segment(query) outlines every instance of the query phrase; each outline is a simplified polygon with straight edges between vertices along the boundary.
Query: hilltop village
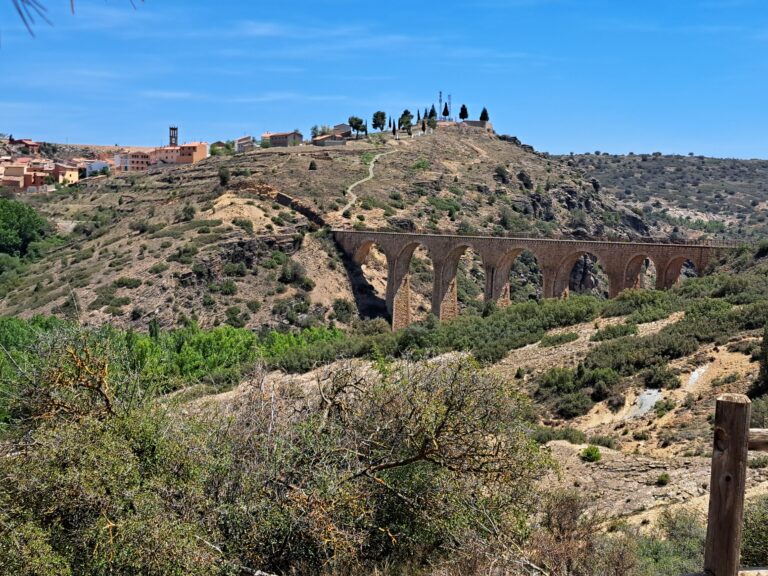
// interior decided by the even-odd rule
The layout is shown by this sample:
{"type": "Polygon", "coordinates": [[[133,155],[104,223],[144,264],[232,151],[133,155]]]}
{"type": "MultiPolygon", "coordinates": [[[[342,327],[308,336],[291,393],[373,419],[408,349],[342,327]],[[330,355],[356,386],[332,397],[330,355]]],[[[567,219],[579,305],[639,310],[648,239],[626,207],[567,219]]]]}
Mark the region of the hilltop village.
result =
{"type": "MultiPolygon", "coordinates": [[[[195,164],[211,156],[223,156],[243,153],[259,148],[275,148],[312,145],[318,147],[345,146],[348,141],[368,137],[368,122],[352,115],[345,124],[313,126],[308,141],[298,128],[289,132],[264,132],[259,139],[247,135],[229,140],[220,140],[213,142],[179,142],[179,127],[169,127],[168,145],[159,147],[76,145],[65,145],[39,142],[26,138],[17,139],[10,135],[0,134],[0,187],[15,192],[53,192],[57,187],[75,184],[81,180],[101,177],[117,173],[140,173],[158,167],[195,164]]],[[[466,106],[462,106],[458,122],[452,118],[448,104],[444,105],[442,116],[438,117],[434,104],[430,110],[418,111],[415,119],[407,108],[395,122],[381,110],[373,114],[372,123],[375,129],[390,131],[395,139],[427,134],[438,128],[455,126],[477,128],[493,133],[487,110],[483,109],[479,120],[469,120],[466,106]]]]}

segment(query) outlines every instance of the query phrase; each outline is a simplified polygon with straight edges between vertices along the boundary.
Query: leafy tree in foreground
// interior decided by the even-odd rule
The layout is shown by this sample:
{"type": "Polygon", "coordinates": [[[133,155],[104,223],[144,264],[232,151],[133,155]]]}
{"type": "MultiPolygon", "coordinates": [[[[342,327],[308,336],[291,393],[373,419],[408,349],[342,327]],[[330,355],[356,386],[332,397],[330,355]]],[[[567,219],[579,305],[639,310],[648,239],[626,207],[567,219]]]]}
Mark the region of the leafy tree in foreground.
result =
{"type": "Polygon", "coordinates": [[[0,198],[0,252],[16,256],[26,256],[31,243],[41,240],[46,234],[49,228],[47,222],[32,208],[18,201],[0,198]]]}
{"type": "Polygon", "coordinates": [[[392,365],[382,359],[366,373],[357,365],[340,365],[318,376],[319,393],[306,394],[270,384],[258,369],[236,405],[185,411],[152,396],[137,376],[124,342],[115,351],[109,330],[87,333],[76,330],[57,334],[37,357],[34,378],[20,382],[16,392],[26,408],[15,412],[25,425],[11,431],[0,464],[0,554],[5,570],[24,575],[99,574],[181,574],[206,575],[268,573],[339,574],[373,573],[380,566],[424,565],[452,559],[456,550],[523,540],[525,523],[537,505],[537,483],[552,465],[549,455],[528,437],[532,411],[528,400],[508,383],[485,375],[467,359],[392,365]]]}

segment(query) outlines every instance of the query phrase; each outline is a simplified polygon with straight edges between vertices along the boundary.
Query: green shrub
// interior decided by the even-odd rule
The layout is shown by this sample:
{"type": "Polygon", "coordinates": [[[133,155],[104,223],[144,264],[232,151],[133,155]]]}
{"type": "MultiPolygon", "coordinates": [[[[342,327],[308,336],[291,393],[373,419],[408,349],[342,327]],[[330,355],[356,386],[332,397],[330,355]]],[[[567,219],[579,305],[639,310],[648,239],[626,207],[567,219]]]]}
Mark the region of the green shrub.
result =
{"type": "Polygon", "coordinates": [[[743,566],[768,566],[768,496],[761,496],[747,502],[744,519],[741,553],[741,560],[743,566]]]}
{"type": "Polygon", "coordinates": [[[150,274],[154,274],[155,275],[160,274],[165,271],[169,269],[169,265],[165,263],[157,263],[150,267],[148,271],[150,274]]]}
{"type": "Polygon", "coordinates": [[[589,445],[581,451],[579,455],[581,459],[585,462],[594,463],[600,461],[602,457],[599,447],[593,445],[589,445]]]}
{"type": "Polygon", "coordinates": [[[249,317],[247,313],[242,311],[238,306],[233,306],[226,309],[226,323],[236,328],[243,328],[246,324],[249,317]]]}
{"type": "Polygon", "coordinates": [[[675,408],[676,404],[675,400],[670,398],[657,401],[653,408],[658,418],[662,417],[675,408]]]}
{"type": "Polygon", "coordinates": [[[225,166],[220,167],[218,172],[219,180],[221,186],[225,187],[229,184],[231,177],[230,169],[225,166]]]}
{"type": "Polygon", "coordinates": [[[615,437],[604,435],[595,435],[589,437],[588,443],[596,446],[600,446],[616,450],[618,445],[615,437]]]}
{"type": "Polygon", "coordinates": [[[134,289],[139,287],[142,283],[141,279],[135,278],[121,277],[114,281],[113,282],[113,286],[116,288],[121,288],[134,289]]]}
{"type": "Polygon", "coordinates": [[[235,282],[231,280],[227,280],[222,282],[220,286],[220,293],[224,295],[235,295],[237,292],[237,286],[235,282]]]}
{"type": "Polygon", "coordinates": [[[229,262],[224,265],[223,270],[225,276],[235,276],[242,277],[246,276],[247,272],[247,268],[243,262],[233,263],[229,262]]]}
{"type": "Polygon", "coordinates": [[[340,299],[336,298],[333,303],[332,306],[335,318],[343,323],[349,323],[355,314],[356,310],[354,303],[346,299],[340,299]]]}
{"type": "Polygon", "coordinates": [[[673,372],[667,368],[662,366],[654,366],[642,373],[642,377],[643,383],[647,389],[678,389],[681,385],[679,377],[673,372]]]}
{"type": "Polygon", "coordinates": [[[192,264],[193,258],[198,252],[198,249],[194,246],[189,245],[177,248],[175,252],[168,257],[168,261],[172,261],[177,262],[188,265],[192,264]]]}
{"type": "Polygon", "coordinates": [[[660,319],[665,317],[681,307],[678,297],[669,291],[660,291],[644,289],[632,289],[623,291],[615,298],[605,302],[602,316],[608,317],[629,315],[628,323],[643,323],[660,319]]]}
{"type": "Polygon", "coordinates": [[[752,400],[751,411],[751,426],[757,428],[768,428],[768,394],[752,400]]]}
{"type": "Polygon", "coordinates": [[[541,340],[539,345],[542,347],[554,347],[577,340],[579,337],[578,333],[572,332],[565,332],[567,333],[551,334],[545,335],[541,340]]]}
{"type": "Polygon", "coordinates": [[[761,469],[768,468],[768,455],[762,455],[752,458],[748,463],[749,468],[754,469],[761,469]]]}
{"type": "Polygon", "coordinates": [[[702,518],[696,513],[685,509],[672,512],[665,510],[660,516],[658,529],[654,533],[647,535],[637,535],[632,539],[636,543],[639,560],[638,573],[644,576],[693,574],[700,572],[704,561],[703,555],[706,531],[702,518]]]}
{"type": "Polygon", "coordinates": [[[599,342],[637,334],[637,324],[614,324],[605,327],[597,331],[590,337],[590,341],[599,342]]]}
{"type": "Polygon", "coordinates": [[[591,398],[582,392],[573,392],[563,396],[556,400],[556,413],[565,419],[571,419],[585,414],[589,412],[593,405],[591,398]]]}
{"type": "Polygon", "coordinates": [[[239,227],[246,231],[246,232],[253,233],[254,230],[253,223],[250,219],[244,218],[235,218],[231,221],[234,225],[239,227]]]}
{"type": "Polygon", "coordinates": [[[536,426],[531,433],[531,437],[539,444],[545,444],[554,440],[564,440],[572,444],[581,444],[586,443],[587,439],[585,434],[579,430],[570,427],[554,428],[543,426],[536,426]]]}
{"type": "Polygon", "coordinates": [[[278,280],[283,283],[288,284],[300,284],[306,279],[306,270],[302,264],[292,259],[288,259],[283,265],[278,280]]]}
{"type": "Polygon", "coordinates": [[[666,472],[662,472],[657,478],[655,484],[660,487],[666,486],[669,484],[670,480],[670,475],[666,472]]]}

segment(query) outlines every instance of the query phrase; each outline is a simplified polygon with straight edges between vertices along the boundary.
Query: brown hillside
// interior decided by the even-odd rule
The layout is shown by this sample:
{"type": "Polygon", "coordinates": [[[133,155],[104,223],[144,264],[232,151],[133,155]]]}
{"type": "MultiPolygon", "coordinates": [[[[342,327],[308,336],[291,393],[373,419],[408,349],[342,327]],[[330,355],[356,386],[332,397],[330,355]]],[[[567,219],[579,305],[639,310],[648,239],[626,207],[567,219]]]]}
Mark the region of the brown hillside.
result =
{"type": "MultiPolygon", "coordinates": [[[[325,221],[328,225],[505,235],[630,237],[650,233],[641,219],[598,192],[598,187],[561,162],[511,141],[478,132],[446,128],[425,136],[396,140],[381,134],[331,151],[307,146],[284,149],[262,149],[234,156],[213,157],[193,166],[155,168],[146,174],[120,175],[43,195],[23,198],[54,222],[67,239],[65,244],[46,255],[8,289],[0,307],[0,314],[60,313],[96,324],[109,319],[118,324],[142,327],[154,317],[166,328],[185,318],[195,318],[205,327],[225,322],[251,326],[278,323],[305,325],[328,318],[335,299],[353,300],[352,287],[339,255],[327,235],[306,234],[325,221]],[[229,181],[222,186],[220,171],[229,171],[229,181]]],[[[415,306],[425,315],[431,282],[429,262],[417,251],[414,261],[415,306]]],[[[462,266],[464,306],[477,302],[483,280],[481,266],[470,256],[462,266]]],[[[363,268],[369,292],[382,295],[385,267],[375,255],[363,268]]],[[[523,285],[535,269],[535,263],[525,263],[516,280],[523,285]]]]}

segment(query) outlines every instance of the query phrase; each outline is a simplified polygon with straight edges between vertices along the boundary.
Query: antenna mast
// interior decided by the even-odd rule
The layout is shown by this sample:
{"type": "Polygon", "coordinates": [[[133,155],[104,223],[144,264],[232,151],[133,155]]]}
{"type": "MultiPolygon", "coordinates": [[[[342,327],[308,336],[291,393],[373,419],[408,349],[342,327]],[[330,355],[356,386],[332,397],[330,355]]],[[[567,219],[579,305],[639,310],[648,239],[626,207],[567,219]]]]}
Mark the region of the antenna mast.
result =
{"type": "Polygon", "coordinates": [[[442,118],[443,100],[442,91],[439,91],[439,104],[438,113],[442,118]]]}
{"type": "Polygon", "coordinates": [[[449,93],[447,103],[448,104],[449,118],[448,116],[449,121],[452,120],[452,97],[449,93]]]}

